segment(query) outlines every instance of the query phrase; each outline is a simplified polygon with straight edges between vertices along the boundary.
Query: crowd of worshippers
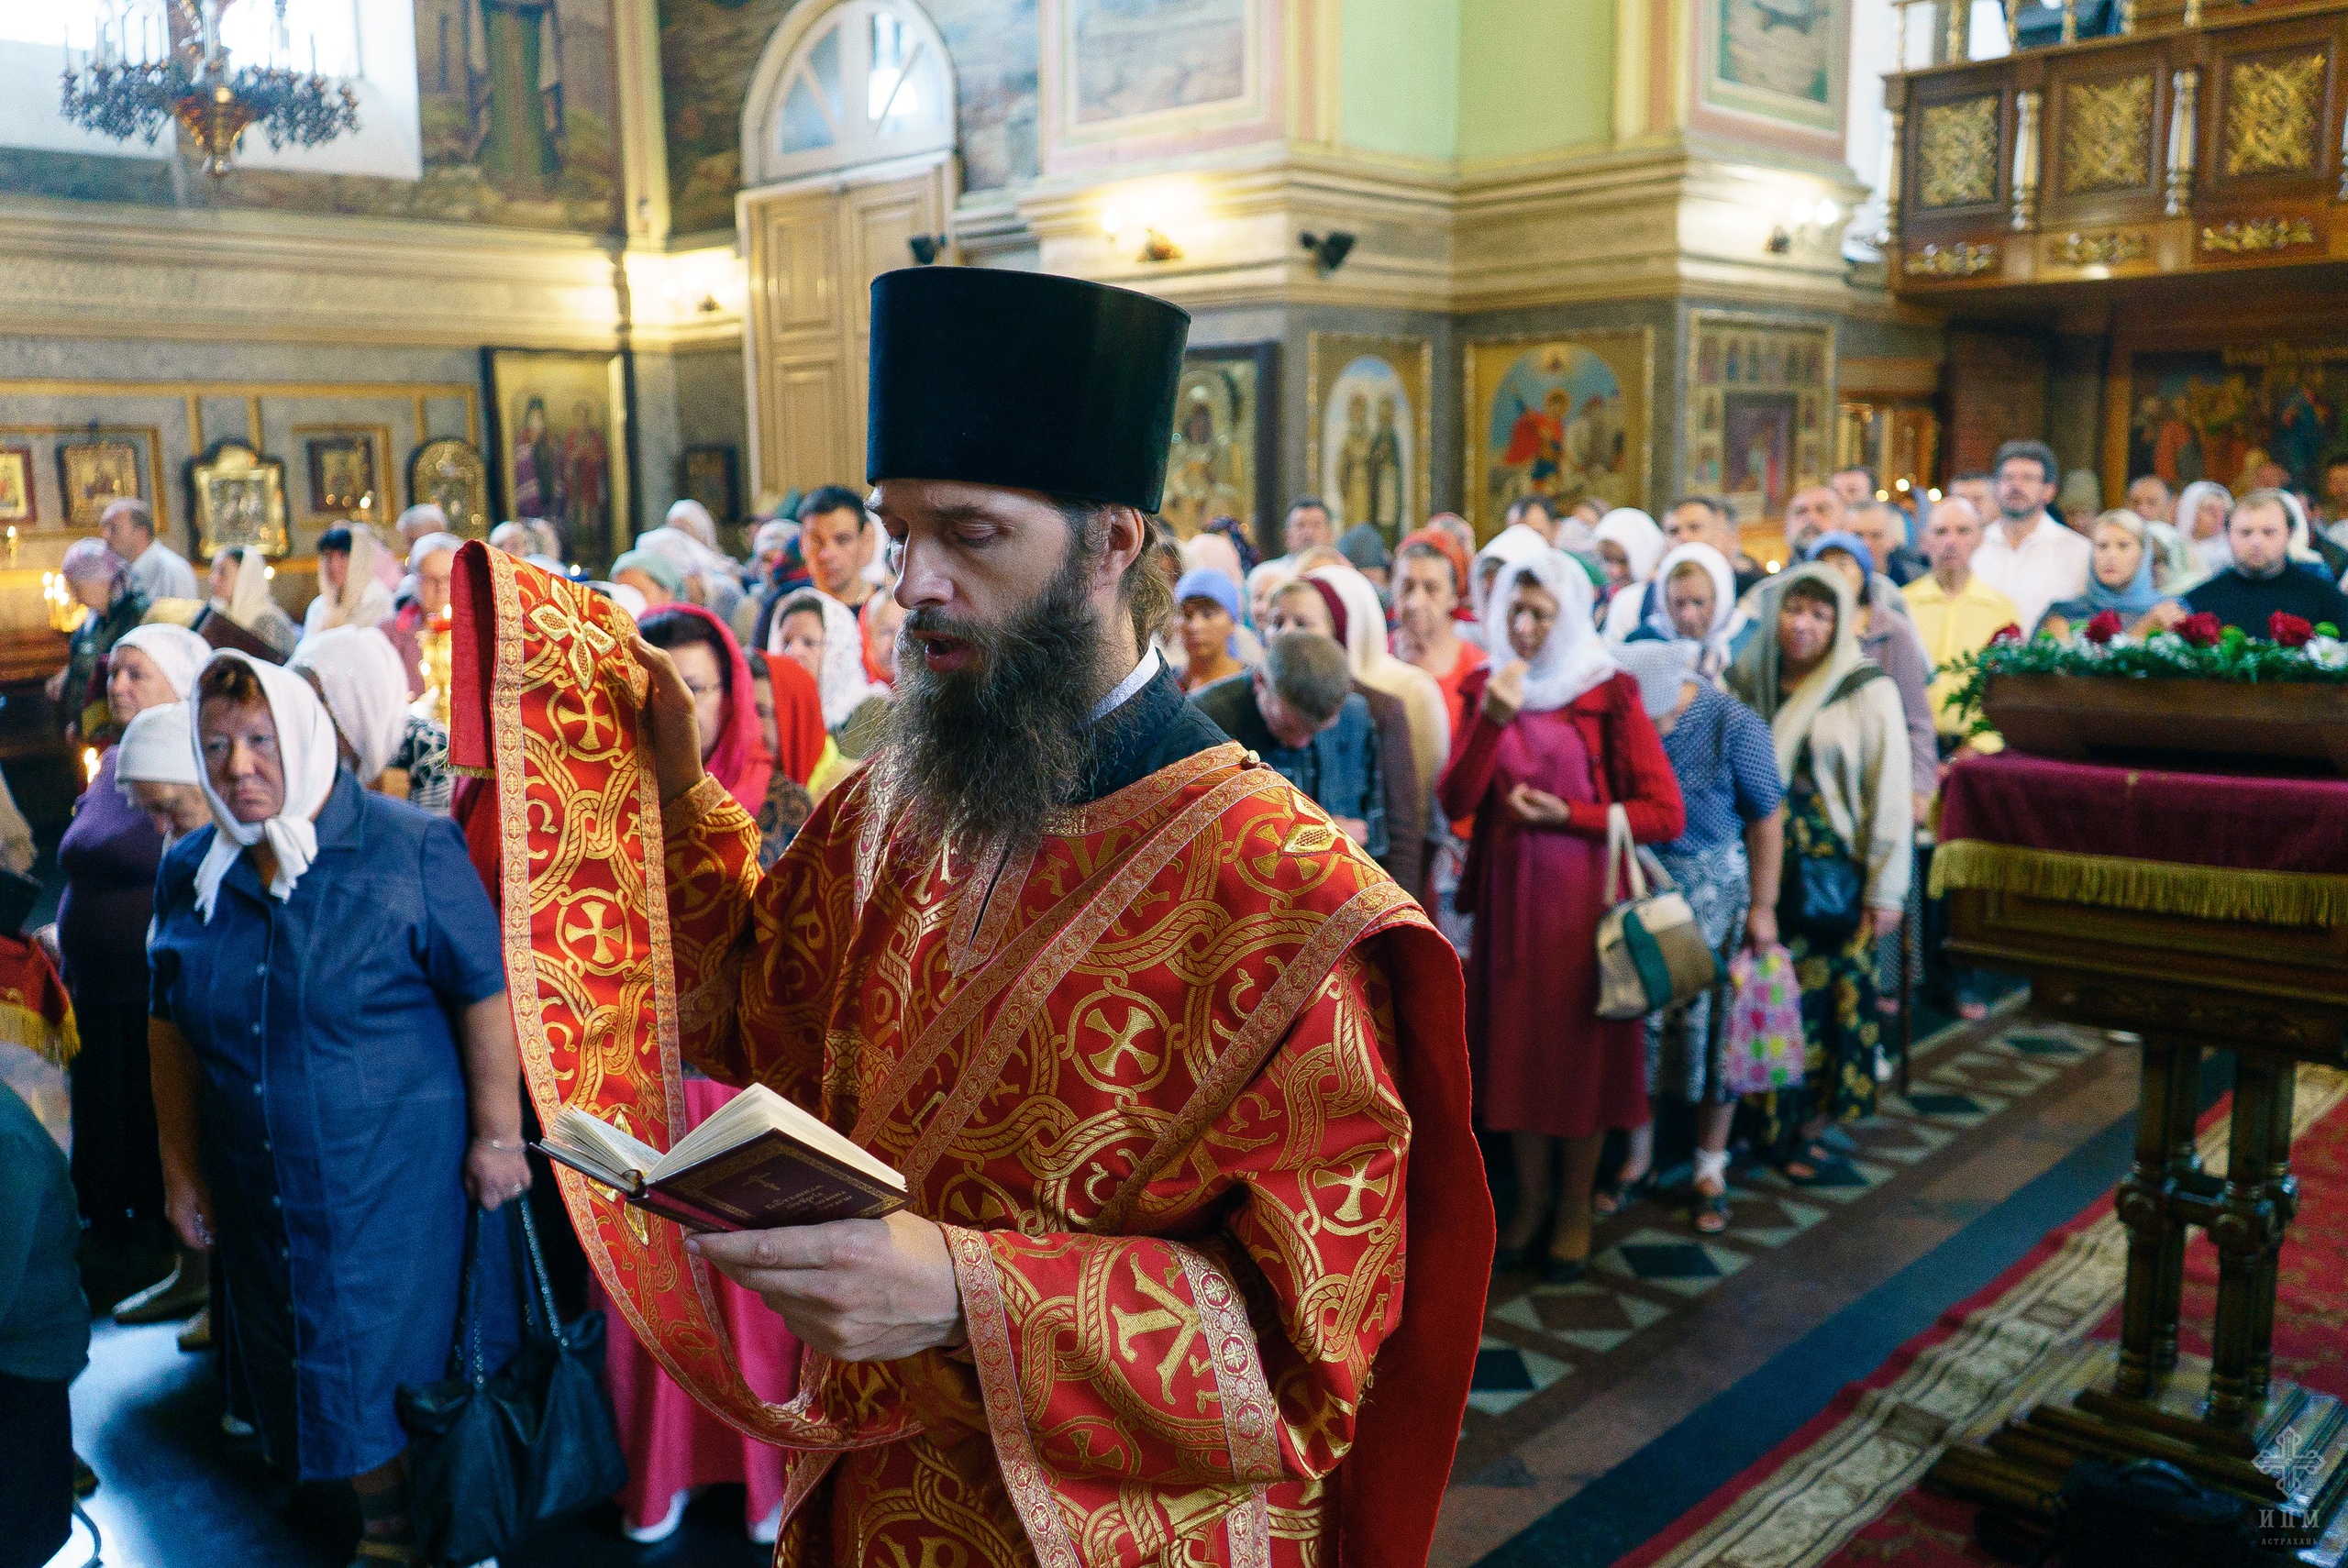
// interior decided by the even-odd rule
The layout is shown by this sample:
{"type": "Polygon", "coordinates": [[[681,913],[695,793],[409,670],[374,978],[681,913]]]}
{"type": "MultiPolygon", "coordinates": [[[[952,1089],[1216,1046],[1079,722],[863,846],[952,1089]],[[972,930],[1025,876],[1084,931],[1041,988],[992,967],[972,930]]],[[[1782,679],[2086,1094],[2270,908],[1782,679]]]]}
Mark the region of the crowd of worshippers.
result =
{"type": "MultiPolygon", "coordinates": [[[[1594,1221],[1639,1203],[1674,1203],[1704,1233],[1728,1225],[1732,1149],[1800,1183],[1829,1178],[1889,1074],[1891,1029],[1914,976],[1943,1007],[1981,1017],[1974,977],[1941,962],[1923,823],[1949,764],[1998,740],[1968,734],[1946,666],[2011,627],[2063,633],[2111,611],[2138,636],[2205,611],[2258,635],[2275,611],[2348,626],[2342,548],[2284,483],[2133,482],[2126,509],[2056,506],[2061,477],[2046,447],[2016,441],[1911,513],[1855,469],[1789,498],[1783,563],[1754,560],[1725,501],[1689,495],[1662,513],[1521,499],[1488,544],[1448,513],[1395,540],[1306,496],[1277,520],[1278,557],[1234,518],[1151,546],[1175,607],[1152,645],[1200,712],[1314,801],[1433,914],[1466,965],[1478,1121],[1515,1182],[1494,1265],[1571,1280],[1589,1257],[1594,1221]],[[1805,1071],[1785,1088],[1741,1097],[1725,1087],[1719,992],[1643,1020],[1600,1021],[1596,944],[1615,822],[1667,870],[1720,954],[1785,947],[1799,982],[1805,1071]],[[1652,1132],[1659,1101],[1692,1113],[1690,1179],[1664,1193],[1652,1132]],[[1845,923],[1810,922],[1801,889],[1848,886],[1845,923]]],[[[398,518],[395,546],[356,521],[319,538],[317,591],[298,622],[278,602],[271,564],[249,548],[221,550],[202,581],[128,500],[65,555],[63,579],[88,612],[50,688],[69,731],[97,760],[58,853],[65,895],[39,940],[62,967],[81,1040],[71,1075],[71,1183],[0,1335],[0,1451],[54,1453],[88,1337],[73,1246],[157,1250],[169,1270],[114,1309],[125,1324],[185,1320],[183,1348],[219,1351],[222,1429],[292,1477],[352,1483],[366,1557],[400,1562],[409,1533],[395,1390],[443,1372],[471,1202],[493,1211],[524,1198],[559,1244],[570,1237],[542,1162],[534,1182],[497,919],[468,839],[486,788],[449,767],[450,588],[460,541],[428,504],[398,518]]],[[[676,664],[695,701],[706,768],[758,821],[766,866],[884,733],[902,609],[861,491],[828,485],[754,528],[746,560],[725,554],[708,512],[683,501],[594,580],[676,664]]],[[[630,1463],[623,1523],[641,1541],[674,1531],[695,1487],[742,1483],[749,1533],[771,1540],[784,1499],[781,1457],[702,1412],[609,1313],[608,1376],[630,1463]]],[[[751,1296],[718,1280],[746,1373],[763,1398],[790,1397],[796,1345],[751,1296]]],[[[582,582],[554,525],[524,519],[493,529],[490,547],[582,582]]],[[[32,838],[11,804],[0,812],[0,866],[29,867],[32,838]]],[[[576,1246],[557,1248],[565,1307],[599,1299],[576,1246]]],[[[688,1114],[698,1121],[734,1091],[688,1074],[688,1114]]],[[[493,1321],[490,1355],[520,1330],[493,1321]]]]}

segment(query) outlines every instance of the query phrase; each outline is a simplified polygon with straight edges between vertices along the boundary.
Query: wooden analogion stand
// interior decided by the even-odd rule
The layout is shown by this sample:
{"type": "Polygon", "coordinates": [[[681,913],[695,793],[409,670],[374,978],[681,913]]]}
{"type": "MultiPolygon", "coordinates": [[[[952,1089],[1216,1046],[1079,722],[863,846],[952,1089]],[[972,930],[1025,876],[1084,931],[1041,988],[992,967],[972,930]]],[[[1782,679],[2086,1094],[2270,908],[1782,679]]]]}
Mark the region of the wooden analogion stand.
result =
{"type": "MultiPolygon", "coordinates": [[[[2301,1062],[2348,1066],[2348,912],[2322,922],[2213,918],[2118,903],[2192,905],[2212,878],[2244,875],[2277,890],[2284,874],[2142,862],[2098,867],[2107,856],[1944,839],[1935,877],[1951,899],[1951,952],[1967,962],[2028,976],[2039,1010],[2075,1023],[2132,1034],[2142,1041],[2141,1096],[2132,1167],[2116,1193],[2116,1214],[2129,1234],[2120,1344],[2085,1348],[2055,1391],[1986,1434],[1949,1448],[1926,1484],[1986,1505],[1983,1534],[2026,1541],[2051,1533],[2056,1496],[2068,1468],[2080,1458],[2163,1460],[2261,1505],[2264,1537],[2314,1568],[2337,1568],[2348,1548],[2348,1410],[2340,1399],[2273,1379],[2271,1369],[2278,1253],[2298,1205],[2289,1160],[2295,1074],[2301,1062]],[[2178,1330],[2188,1227],[2206,1231],[2221,1259],[2209,1360],[2179,1353],[2178,1330]],[[2196,1151],[2198,1089],[2204,1051],[2232,1054],[2235,1080],[2224,1176],[2205,1171],[2196,1151]],[[2182,896],[2165,900],[2161,887],[2173,877],[2182,896]]],[[[2254,791],[2269,781],[2243,778],[2227,784],[2254,791]]],[[[2339,877],[2308,876],[2290,880],[2337,884],[2339,877]]]]}

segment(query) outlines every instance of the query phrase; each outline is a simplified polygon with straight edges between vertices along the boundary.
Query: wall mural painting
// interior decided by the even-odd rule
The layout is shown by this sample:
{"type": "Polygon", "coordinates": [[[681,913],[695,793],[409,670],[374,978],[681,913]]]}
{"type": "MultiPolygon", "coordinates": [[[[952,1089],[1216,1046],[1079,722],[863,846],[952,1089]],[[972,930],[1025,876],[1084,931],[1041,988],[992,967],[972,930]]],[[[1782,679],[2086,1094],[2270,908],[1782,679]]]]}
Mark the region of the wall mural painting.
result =
{"type": "Polygon", "coordinates": [[[1682,489],[1727,498],[1745,524],[1780,515],[1794,489],[1828,473],[1833,448],[1833,358],[1832,329],[1737,315],[1697,313],[1691,317],[1686,457],[1682,489]]]}
{"type": "Polygon", "coordinates": [[[1308,339],[1308,471],[1342,529],[1365,522],[1375,524],[1390,547],[1429,514],[1432,346],[1423,339],[1313,334],[1308,339]]]}
{"type": "Polygon", "coordinates": [[[2342,416],[2348,404],[2348,346],[2275,342],[2264,346],[2133,353],[2125,380],[2121,427],[2108,433],[2107,448],[2124,441],[2124,463],[2106,462],[2112,476],[2159,475],[2175,489],[2198,480],[2213,480],[2237,494],[2255,486],[2283,482],[2321,497],[2325,459],[2348,452],[2348,428],[2342,416]]]}
{"type": "Polygon", "coordinates": [[[1278,469],[1274,415],[1278,396],[1276,343],[1196,350],[1188,353],[1177,393],[1177,412],[1161,514],[1180,538],[1191,537],[1223,516],[1235,517],[1251,538],[1258,536],[1278,506],[1270,492],[1278,469]]]}
{"type": "Polygon", "coordinates": [[[588,352],[484,349],[491,389],[493,465],[500,481],[503,516],[523,519],[542,518],[555,524],[566,545],[566,558],[601,567],[620,548],[633,513],[626,463],[626,362],[622,355],[588,352]]]}
{"type": "Polygon", "coordinates": [[[418,180],[346,174],[325,175],[242,166],[228,181],[170,177],[168,161],[136,139],[117,157],[10,149],[10,189],[38,194],[164,205],[252,207],[607,233],[620,228],[618,116],[611,0],[413,0],[423,174],[418,180]]]}
{"type": "Polygon", "coordinates": [[[1479,540],[1497,533],[1509,505],[1535,494],[1562,508],[1589,497],[1610,506],[1645,506],[1648,488],[1652,372],[1652,334],[1644,328],[1541,339],[1472,343],[1468,348],[1466,396],[1469,420],[1464,498],[1479,540]]]}
{"type": "Polygon", "coordinates": [[[1843,117],[1846,0],[1703,0],[1700,55],[1704,102],[1710,105],[1827,132],[1839,132],[1843,117]]]}
{"type": "Polygon", "coordinates": [[[1253,22],[1251,0],[1066,0],[1072,92],[1069,117],[1078,126],[1234,101],[1246,95],[1247,41],[1253,22]]]}
{"type": "MultiPolygon", "coordinates": [[[[730,231],[734,226],[734,197],[741,183],[742,111],[753,74],[770,39],[792,7],[792,0],[659,0],[663,107],[669,161],[672,232],[681,235],[730,231]]],[[[1036,0],[921,0],[947,43],[955,76],[963,189],[975,191],[1004,187],[1037,173],[1037,78],[1040,45],[1036,0]]]]}

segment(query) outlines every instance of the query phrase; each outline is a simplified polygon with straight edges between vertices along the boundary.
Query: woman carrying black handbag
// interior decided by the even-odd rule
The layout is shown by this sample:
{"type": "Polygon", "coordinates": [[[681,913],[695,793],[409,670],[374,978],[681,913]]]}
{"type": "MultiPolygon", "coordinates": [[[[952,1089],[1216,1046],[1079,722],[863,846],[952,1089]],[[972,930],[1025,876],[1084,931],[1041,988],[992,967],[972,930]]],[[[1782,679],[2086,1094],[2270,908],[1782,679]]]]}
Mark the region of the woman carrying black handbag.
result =
{"type": "Polygon", "coordinates": [[[1875,994],[1874,943],[1899,924],[1910,877],[1913,811],[1905,717],[1896,688],[1857,648],[1852,588],[1832,566],[1811,562],[1772,580],[1756,635],[1728,671],[1731,689],[1769,723],[1789,812],[1778,919],[1800,985],[1808,1070],[1802,1087],[1757,1097],[1761,1116],[1756,1141],[1791,1180],[1811,1182],[1837,1157],[1823,1139],[1830,1126],[1873,1114],[1877,1087],[1873,1066],[1880,1022],[1875,994]]]}
{"type": "MultiPolygon", "coordinates": [[[[534,1220],[527,1204],[516,1204],[524,1255],[515,1261],[524,1325],[524,1345],[502,1372],[490,1373],[482,1350],[482,1283],[486,1216],[476,1207],[470,1226],[458,1339],[450,1355],[450,1375],[439,1382],[400,1389],[397,1413],[411,1436],[409,1493],[422,1561],[466,1565],[504,1552],[540,1525],[601,1501],[621,1488],[628,1474],[603,1379],[604,1328],[602,1312],[588,1309],[566,1323],[559,1319],[534,1220]]],[[[509,1245],[515,1244],[511,1220],[504,1222],[509,1245]]]]}

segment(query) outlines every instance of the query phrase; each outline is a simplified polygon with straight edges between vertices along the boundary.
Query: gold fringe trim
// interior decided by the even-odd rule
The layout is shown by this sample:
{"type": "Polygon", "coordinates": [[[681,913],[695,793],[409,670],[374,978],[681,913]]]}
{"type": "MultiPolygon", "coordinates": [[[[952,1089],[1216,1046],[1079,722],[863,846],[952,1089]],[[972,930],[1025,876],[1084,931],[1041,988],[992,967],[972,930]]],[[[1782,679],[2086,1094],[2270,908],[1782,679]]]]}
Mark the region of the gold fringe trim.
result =
{"type": "Polygon", "coordinates": [[[449,762],[444,764],[448,771],[455,776],[493,780],[497,776],[494,767],[473,767],[449,762]]]}
{"type": "MultiPolygon", "coordinates": [[[[60,1023],[52,1025],[33,1010],[13,999],[0,999],[0,1043],[25,1048],[60,1068],[69,1067],[78,1055],[81,1045],[75,1017],[69,1004],[60,1023]]],[[[11,989],[7,996],[12,999],[16,993],[11,989]]]]}
{"type": "Polygon", "coordinates": [[[1937,898],[1952,888],[1998,891],[2035,898],[2203,919],[2293,926],[2323,926],[2348,923],[2348,877],[2212,867],[2133,858],[2024,848],[1976,840],[1956,840],[1939,845],[1933,852],[1929,892],[1937,898]]]}

